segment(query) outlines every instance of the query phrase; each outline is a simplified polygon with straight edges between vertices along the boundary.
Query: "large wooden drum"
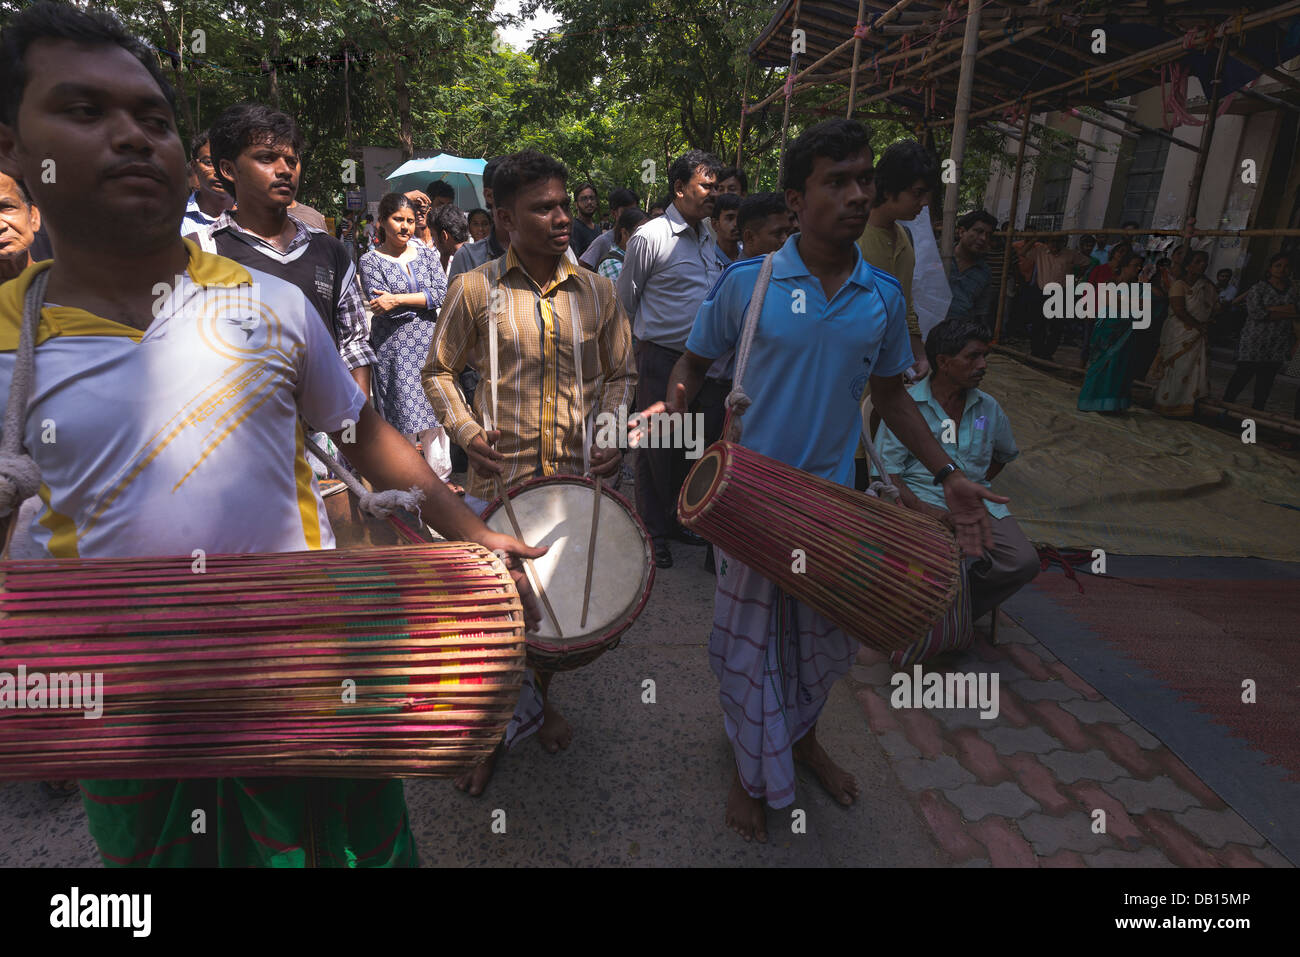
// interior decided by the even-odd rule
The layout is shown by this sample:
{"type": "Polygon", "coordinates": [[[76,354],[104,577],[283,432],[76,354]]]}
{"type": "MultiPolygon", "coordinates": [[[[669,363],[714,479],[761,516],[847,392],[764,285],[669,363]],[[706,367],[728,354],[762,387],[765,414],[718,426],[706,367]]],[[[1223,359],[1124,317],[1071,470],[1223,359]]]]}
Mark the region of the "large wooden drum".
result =
{"type": "Polygon", "coordinates": [[[7,677],[23,676],[23,708],[13,696],[0,712],[0,779],[259,776],[282,775],[372,777],[452,776],[477,764],[498,745],[515,708],[525,665],[522,607],[510,574],[496,556],[476,544],[439,542],[379,548],[250,555],[163,558],[0,562],[0,695],[7,677]],[[35,675],[48,686],[43,702],[31,693],[35,675]],[[96,703],[90,701],[96,681],[102,687],[96,703]]]}

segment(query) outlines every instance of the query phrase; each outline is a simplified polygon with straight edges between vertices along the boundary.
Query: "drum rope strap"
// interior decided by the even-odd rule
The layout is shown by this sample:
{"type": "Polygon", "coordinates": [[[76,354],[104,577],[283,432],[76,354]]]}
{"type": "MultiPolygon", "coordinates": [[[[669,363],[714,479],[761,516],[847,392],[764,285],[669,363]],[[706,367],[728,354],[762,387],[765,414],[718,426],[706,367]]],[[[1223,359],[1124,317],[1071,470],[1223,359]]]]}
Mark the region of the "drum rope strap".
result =
{"type": "Polygon", "coordinates": [[[34,350],[49,274],[48,268],[37,273],[26,293],[20,337],[3,424],[3,435],[0,439],[0,517],[7,516],[19,507],[22,502],[39,491],[41,483],[40,469],[30,455],[24,451],[23,441],[27,408],[34,379],[34,350]]]}
{"type": "Polygon", "coordinates": [[[408,490],[388,490],[381,492],[374,492],[367,489],[354,472],[327,451],[316,444],[309,435],[304,434],[305,447],[328,467],[358,499],[360,508],[373,517],[382,519],[389,518],[396,510],[403,509],[413,513],[422,519],[419,507],[424,500],[424,493],[419,487],[413,486],[408,490]]]}
{"type": "Polygon", "coordinates": [[[583,476],[590,474],[590,443],[585,406],[585,371],[581,346],[581,315],[576,306],[572,293],[568,293],[573,347],[573,359],[576,379],[578,414],[581,422],[582,440],[583,476]]]}

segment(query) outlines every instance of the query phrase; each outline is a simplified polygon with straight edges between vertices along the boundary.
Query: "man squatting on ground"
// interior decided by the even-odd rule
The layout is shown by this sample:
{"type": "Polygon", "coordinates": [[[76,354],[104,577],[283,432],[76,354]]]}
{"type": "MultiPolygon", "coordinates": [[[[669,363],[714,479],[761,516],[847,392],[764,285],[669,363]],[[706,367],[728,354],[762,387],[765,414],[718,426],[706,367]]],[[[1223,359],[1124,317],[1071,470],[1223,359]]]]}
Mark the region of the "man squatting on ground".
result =
{"type": "MultiPolygon", "coordinates": [[[[836,119],[809,128],[789,148],[784,166],[785,198],[803,228],[778,250],[743,383],[753,402],[743,419],[742,443],[753,450],[851,488],[861,423],[858,400],[863,375],[869,376],[875,405],[885,422],[940,483],[963,552],[977,555],[992,544],[985,501],[1008,502],[964,475],[937,441],[903,384],[902,373],[914,363],[901,288],[893,278],[865,263],[857,247],[874,197],[872,156],[867,131],[859,122],[836,119]],[[794,301],[803,300],[807,312],[794,313],[794,301]]],[[[806,606],[782,594],[777,587],[720,550],[710,657],[737,765],[725,811],[727,824],[747,839],[767,840],[763,801],[778,809],[794,801],[794,759],[807,763],[836,801],[849,805],[859,793],[856,780],[834,762],[816,740],[815,727],[830,688],[849,668],[860,645],[806,606]]],[[[641,413],[682,412],[699,389],[713,360],[736,347],[762,260],[750,259],[729,266],[702,304],[683,353],[669,375],[667,398],[641,413]]]]}
{"type": "MultiPolygon", "coordinates": [[[[0,38],[0,170],[26,183],[39,203],[54,245],[54,262],[39,262],[5,285],[0,300],[0,403],[7,403],[28,289],[48,279],[35,353],[36,386],[30,397],[23,440],[39,468],[43,510],[30,532],[46,557],[185,556],[199,547],[209,554],[275,552],[334,547],[333,533],[304,452],[302,420],[342,441],[345,422],[355,422],[355,441],[342,445],[350,461],[376,488],[421,489],[424,520],[449,539],[474,541],[509,554],[530,621],[538,611],[516,558],[545,553],[488,529],[434,474],[412,445],[379,417],[343,362],[318,311],[297,287],[260,269],[205,252],[179,234],[187,196],[186,161],[174,121],[174,95],[151,52],[110,16],[61,4],[36,4],[11,19],[0,38]],[[226,412],[243,407],[246,417],[233,429],[219,413],[180,431],[161,446],[155,439],[193,408],[210,406],[226,412]],[[57,421],[59,442],[41,442],[41,422],[57,421]],[[254,295],[260,322],[246,323],[254,295]],[[158,283],[171,290],[159,304],[158,283]],[[54,181],[41,172],[52,161],[54,181]]],[[[87,781],[80,781],[91,834],[108,866],[392,866],[418,863],[401,781],[293,778],[87,781]],[[191,814],[206,808],[208,832],[192,833],[191,814]]]]}

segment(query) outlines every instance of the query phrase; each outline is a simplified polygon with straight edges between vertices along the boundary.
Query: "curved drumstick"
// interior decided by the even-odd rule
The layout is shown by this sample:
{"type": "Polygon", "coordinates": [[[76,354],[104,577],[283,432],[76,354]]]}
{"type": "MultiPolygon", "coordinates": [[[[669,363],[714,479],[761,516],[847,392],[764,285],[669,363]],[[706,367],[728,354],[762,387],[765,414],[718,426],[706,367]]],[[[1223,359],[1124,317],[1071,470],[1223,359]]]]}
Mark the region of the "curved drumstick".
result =
{"type": "MultiPolygon", "coordinates": [[[[531,559],[525,557],[523,560],[526,573],[530,582],[535,589],[547,613],[550,617],[556,629],[557,637],[565,638],[558,618],[551,605],[537,573],[531,559]]],[[[497,494],[502,500],[515,538],[523,542],[523,534],[514,512],[510,497],[507,493],[501,475],[495,475],[497,494]]]]}
{"type": "Polygon", "coordinates": [[[590,537],[589,542],[583,602],[580,627],[586,628],[591,592],[599,515],[601,499],[603,495],[603,482],[601,476],[597,475],[594,478],[594,499],[590,537]]]}

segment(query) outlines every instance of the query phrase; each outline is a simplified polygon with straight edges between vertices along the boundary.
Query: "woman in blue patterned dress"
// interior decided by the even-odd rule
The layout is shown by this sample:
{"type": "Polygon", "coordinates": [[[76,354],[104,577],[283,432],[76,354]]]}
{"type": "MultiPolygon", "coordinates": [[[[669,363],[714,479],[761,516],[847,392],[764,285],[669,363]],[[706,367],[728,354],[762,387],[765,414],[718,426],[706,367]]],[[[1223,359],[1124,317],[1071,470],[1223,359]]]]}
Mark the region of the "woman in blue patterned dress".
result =
{"type": "Polygon", "coordinates": [[[362,256],[359,264],[364,290],[372,297],[368,303],[373,312],[370,341],[379,362],[373,369],[374,396],[379,411],[388,422],[413,441],[421,442],[427,463],[444,482],[451,476],[450,442],[421,386],[421,370],[433,339],[436,316],[446,293],[447,283],[437,251],[412,240],[417,218],[410,198],[392,192],[381,199],[378,218],[379,245],[362,256]]]}

